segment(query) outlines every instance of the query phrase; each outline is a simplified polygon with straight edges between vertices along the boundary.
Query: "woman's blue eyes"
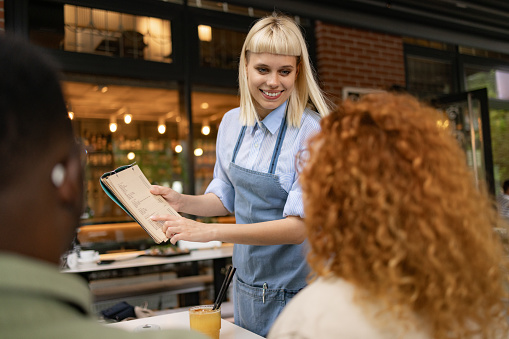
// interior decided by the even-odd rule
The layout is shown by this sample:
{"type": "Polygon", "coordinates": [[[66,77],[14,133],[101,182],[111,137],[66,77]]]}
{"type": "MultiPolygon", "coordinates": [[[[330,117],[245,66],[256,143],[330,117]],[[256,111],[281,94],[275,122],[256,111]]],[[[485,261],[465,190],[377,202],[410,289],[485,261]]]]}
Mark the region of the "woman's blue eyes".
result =
{"type": "MultiPolygon", "coordinates": [[[[285,76],[291,74],[292,71],[290,70],[280,70],[279,73],[285,76]]],[[[260,73],[267,73],[270,71],[266,68],[257,68],[257,71],[260,73]]]]}

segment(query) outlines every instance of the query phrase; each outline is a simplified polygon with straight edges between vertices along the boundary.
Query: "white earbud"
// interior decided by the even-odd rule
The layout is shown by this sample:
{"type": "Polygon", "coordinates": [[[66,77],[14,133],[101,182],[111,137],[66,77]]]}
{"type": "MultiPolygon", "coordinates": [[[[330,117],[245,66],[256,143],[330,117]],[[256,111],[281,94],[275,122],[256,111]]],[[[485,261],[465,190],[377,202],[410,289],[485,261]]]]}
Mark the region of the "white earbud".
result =
{"type": "Polygon", "coordinates": [[[51,174],[51,179],[53,183],[56,187],[60,187],[63,184],[66,173],[65,167],[61,163],[57,163],[54,167],[51,174]]]}

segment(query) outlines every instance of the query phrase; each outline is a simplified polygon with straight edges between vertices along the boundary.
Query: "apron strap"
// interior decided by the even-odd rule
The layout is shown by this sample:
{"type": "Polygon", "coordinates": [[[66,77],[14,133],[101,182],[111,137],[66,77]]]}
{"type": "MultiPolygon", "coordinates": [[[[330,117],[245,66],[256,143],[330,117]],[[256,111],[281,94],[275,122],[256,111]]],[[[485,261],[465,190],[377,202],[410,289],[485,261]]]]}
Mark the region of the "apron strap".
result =
{"type": "Polygon", "coordinates": [[[236,144],[233,153],[231,162],[234,163],[241,144],[246,130],[246,126],[242,126],[242,128],[239,134],[239,136],[236,144]]]}
{"type": "Polygon", "coordinates": [[[282,120],[278,137],[276,143],[269,170],[270,175],[275,173],[275,169],[277,164],[281,149],[283,140],[287,129],[287,123],[286,125],[287,115],[285,111],[285,115],[282,120]]]}

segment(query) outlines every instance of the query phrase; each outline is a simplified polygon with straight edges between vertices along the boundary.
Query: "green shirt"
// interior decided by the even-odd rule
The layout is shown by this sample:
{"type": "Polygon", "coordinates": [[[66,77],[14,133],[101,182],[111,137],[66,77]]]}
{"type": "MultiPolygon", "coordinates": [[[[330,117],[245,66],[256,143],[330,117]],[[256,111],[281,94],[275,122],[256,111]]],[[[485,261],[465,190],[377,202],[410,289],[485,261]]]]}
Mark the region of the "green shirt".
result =
{"type": "Polygon", "coordinates": [[[56,339],[62,338],[69,339],[89,338],[94,339],[129,339],[133,338],[146,339],[171,338],[194,339],[204,339],[202,335],[190,331],[177,329],[160,331],[133,333],[107,326],[98,322],[91,312],[91,296],[86,282],[80,277],[69,274],[60,273],[57,267],[48,263],[17,255],[0,252],[0,338],[5,339],[17,338],[22,339],[39,338],[56,339]]]}

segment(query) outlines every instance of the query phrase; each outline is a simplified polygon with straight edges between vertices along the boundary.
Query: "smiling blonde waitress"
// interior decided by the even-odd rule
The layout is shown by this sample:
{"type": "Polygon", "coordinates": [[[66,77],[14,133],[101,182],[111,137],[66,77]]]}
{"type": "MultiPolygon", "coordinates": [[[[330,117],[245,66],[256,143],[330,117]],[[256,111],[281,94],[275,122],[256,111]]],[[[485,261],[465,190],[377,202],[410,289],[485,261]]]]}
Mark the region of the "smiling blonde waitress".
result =
{"type": "Polygon", "coordinates": [[[150,192],[161,195],[179,212],[203,216],[221,216],[235,211],[236,224],[205,224],[185,218],[166,215],[154,216],[153,220],[165,220],[164,228],[172,243],[183,240],[204,242],[214,240],[234,243],[233,264],[237,269],[234,281],[234,316],[236,324],[265,337],[273,322],[282,309],[296,293],[306,286],[306,277],[309,271],[305,258],[305,231],[301,189],[297,181],[295,158],[303,148],[307,138],[318,131],[320,118],[329,113],[329,107],[315,79],[310,63],[305,41],[299,28],[292,19],[277,14],[259,20],[251,29],[246,38],[240,58],[239,77],[241,106],[226,113],[219,127],[216,147],[217,157],[213,178],[204,195],[183,195],[163,186],[153,186],[150,192]]]}

